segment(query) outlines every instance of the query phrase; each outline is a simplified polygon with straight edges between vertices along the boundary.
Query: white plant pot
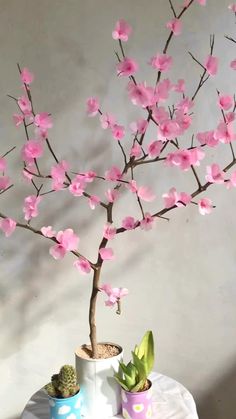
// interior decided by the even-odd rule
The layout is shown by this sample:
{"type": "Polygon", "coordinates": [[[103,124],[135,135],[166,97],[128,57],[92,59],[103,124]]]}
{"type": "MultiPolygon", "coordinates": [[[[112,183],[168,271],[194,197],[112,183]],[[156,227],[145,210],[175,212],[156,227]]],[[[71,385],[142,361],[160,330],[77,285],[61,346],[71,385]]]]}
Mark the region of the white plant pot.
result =
{"type": "Polygon", "coordinates": [[[108,342],[102,342],[102,344],[108,344],[116,346],[120,349],[120,353],[113,357],[105,359],[87,359],[83,358],[75,351],[76,361],[76,370],[79,381],[79,384],[81,388],[81,414],[87,419],[105,419],[113,416],[117,414],[121,411],[121,396],[120,387],[114,378],[114,372],[118,372],[119,366],[119,361],[122,361],[123,357],[123,349],[118,345],[108,342]]]}

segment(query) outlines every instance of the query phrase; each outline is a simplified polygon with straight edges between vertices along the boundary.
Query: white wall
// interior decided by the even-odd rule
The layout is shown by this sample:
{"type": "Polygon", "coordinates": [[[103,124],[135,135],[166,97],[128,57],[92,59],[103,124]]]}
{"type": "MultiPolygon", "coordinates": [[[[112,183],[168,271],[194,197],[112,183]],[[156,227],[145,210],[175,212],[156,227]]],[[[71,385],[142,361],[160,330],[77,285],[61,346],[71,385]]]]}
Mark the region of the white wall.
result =
{"type": "MultiPolygon", "coordinates": [[[[101,297],[98,309],[98,326],[100,340],[110,340],[122,344],[128,353],[146,329],[153,329],[156,342],[156,369],[180,381],[191,390],[198,404],[200,417],[204,419],[231,419],[235,417],[234,400],[236,339],[235,324],[236,268],[235,213],[236,193],[216,186],[208,194],[218,207],[210,217],[201,217],[194,206],[172,212],[170,222],[158,221],[154,230],[149,233],[137,231],[117,237],[113,246],[117,257],[115,262],[104,264],[103,281],[130,288],[130,295],[124,300],[122,317],[105,308],[101,297]]],[[[167,0],[109,0],[50,0],[9,0],[0,2],[0,63],[1,152],[16,144],[18,148],[15,156],[10,157],[12,175],[18,164],[16,156],[24,140],[23,132],[12,127],[11,115],[15,112],[15,105],[5,97],[7,93],[18,95],[20,91],[16,63],[29,67],[36,75],[33,91],[37,110],[52,112],[54,123],[51,141],[58,155],[71,161],[74,168],[81,170],[92,168],[103,174],[108,162],[122,164],[122,159],[109,134],[101,131],[98,121],[86,118],[84,110],[86,98],[94,93],[101,98],[102,108],[113,111],[122,123],[127,124],[142,113],[126,101],[125,82],[116,78],[114,50],[116,46],[110,35],[115,22],[121,16],[130,22],[134,31],[127,48],[129,55],[138,58],[141,69],[138,78],[154,81],[154,73],[146,64],[150,57],[161,49],[168,33],[164,24],[171,16],[167,0]]],[[[48,255],[48,244],[27,232],[18,230],[9,240],[0,237],[1,359],[1,418],[6,419],[17,418],[28,398],[65,362],[73,362],[73,351],[76,346],[88,340],[87,309],[91,278],[80,276],[72,266],[73,258],[69,256],[59,263],[48,255]]],[[[234,46],[224,39],[224,33],[235,34],[234,17],[227,9],[229,0],[209,0],[206,9],[195,4],[184,18],[184,35],[174,40],[169,50],[175,57],[176,67],[171,73],[173,81],[183,77],[187,79],[189,95],[193,92],[199,77],[199,69],[186,53],[189,49],[202,61],[209,51],[209,33],[216,33],[216,54],[221,57],[221,71],[198,96],[193,124],[198,131],[214,128],[220,116],[216,108],[216,88],[232,94],[235,83],[235,73],[227,67],[235,55],[234,46]]],[[[62,192],[58,201],[51,194],[34,224],[38,226],[53,224],[57,229],[71,226],[77,230],[81,238],[81,252],[94,258],[104,222],[104,213],[99,209],[94,213],[87,211],[87,204],[62,192]],[[82,207],[75,206],[78,200],[82,207]]],[[[156,181],[155,189],[161,206],[161,194],[174,185],[190,192],[195,186],[190,174],[182,175],[177,171],[151,166],[140,171],[150,184],[156,181]]],[[[33,191],[18,176],[15,191],[1,198],[1,210],[20,219],[23,198],[33,191]]],[[[209,161],[213,161],[217,152],[222,163],[230,159],[228,148],[221,147],[210,152],[209,161]]],[[[120,220],[128,205],[125,199],[116,217],[120,220]]]]}

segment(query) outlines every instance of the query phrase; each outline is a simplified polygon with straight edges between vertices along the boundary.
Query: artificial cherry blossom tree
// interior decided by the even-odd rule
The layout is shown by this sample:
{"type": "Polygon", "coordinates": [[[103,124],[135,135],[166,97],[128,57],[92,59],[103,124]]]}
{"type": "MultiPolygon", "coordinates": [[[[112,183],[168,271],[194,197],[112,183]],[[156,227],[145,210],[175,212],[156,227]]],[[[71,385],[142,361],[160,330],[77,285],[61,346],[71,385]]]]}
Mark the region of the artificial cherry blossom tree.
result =
{"type": "MultiPolygon", "coordinates": [[[[72,169],[67,161],[59,159],[49,140],[49,132],[53,125],[51,115],[45,112],[38,114],[32,99],[31,86],[35,76],[26,68],[21,69],[18,65],[23,92],[19,98],[11,96],[19,110],[13,117],[16,127],[23,127],[26,139],[20,153],[23,166],[23,175],[28,183],[26,195],[23,206],[24,222],[13,220],[10,214],[0,213],[0,228],[7,238],[14,233],[16,227],[24,228],[30,232],[44,237],[51,245],[49,253],[56,260],[62,259],[70,251],[75,257],[74,267],[84,274],[93,274],[89,313],[90,338],[93,357],[97,357],[96,308],[97,297],[100,291],[107,295],[106,306],[117,306],[117,314],[121,310],[120,301],[129,291],[125,288],[112,288],[110,284],[101,284],[101,271],[103,263],[115,257],[110,243],[115,236],[137,229],[150,230],[157,219],[168,220],[167,215],[171,210],[189,205],[197,206],[201,215],[210,214],[214,206],[211,200],[205,193],[212,184],[220,184],[228,188],[236,187],[236,171],[227,174],[236,162],[233,142],[236,138],[233,125],[235,118],[236,103],[234,95],[230,95],[217,91],[218,95],[216,110],[219,110],[219,123],[210,131],[204,132],[200,126],[197,133],[191,132],[194,110],[194,102],[200,90],[210,77],[214,77],[218,71],[218,58],[214,56],[214,35],[210,39],[210,50],[206,54],[205,60],[201,63],[191,52],[190,55],[201,71],[200,79],[191,95],[186,94],[186,82],[182,79],[175,82],[164,76],[173,65],[174,59],[168,53],[168,48],[173,37],[180,35],[183,29],[181,18],[195,2],[204,7],[208,0],[184,0],[180,10],[169,0],[170,7],[173,17],[166,24],[169,35],[162,51],[150,58],[149,64],[156,73],[156,81],[153,86],[137,79],[138,65],[137,60],[126,56],[124,45],[132,34],[132,27],[124,20],[119,20],[116,24],[111,36],[118,42],[119,50],[116,54],[117,62],[117,77],[127,77],[127,95],[132,104],[140,108],[143,116],[126,127],[118,122],[116,117],[101,108],[98,98],[90,97],[87,101],[87,114],[91,117],[99,117],[101,128],[109,131],[114,140],[114,146],[119,145],[124,167],[111,166],[105,173],[95,173],[92,169],[83,173],[72,169]],[[57,196],[58,191],[66,191],[76,197],[79,205],[81,199],[86,199],[91,210],[95,212],[98,205],[104,209],[105,218],[103,232],[98,249],[96,261],[92,261],[80,253],[79,237],[71,228],[61,231],[56,231],[50,226],[33,227],[33,222],[39,213],[41,200],[47,199],[47,195],[53,193],[57,196]],[[145,211],[145,203],[156,201],[155,184],[150,186],[136,183],[136,173],[140,166],[146,165],[147,171],[150,165],[156,164],[163,176],[165,165],[184,172],[191,172],[197,185],[193,191],[177,191],[175,186],[170,185],[170,189],[163,194],[163,208],[152,213],[145,211]],[[230,148],[231,160],[223,169],[216,161],[206,167],[205,179],[198,175],[198,168],[202,163],[208,151],[216,147],[221,143],[230,148]],[[134,197],[140,212],[140,218],[136,219],[132,214],[127,214],[120,226],[115,222],[113,211],[117,201],[127,194],[134,197]],[[55,162],[46,172],[42,171],[40,161],[47,149],[55,162]],[[106,186],[105,196],[90,194],[90,184],[102,181],[106,186]],[[149,128],[152,124],[156,127],[156,137],[151,140],[149,134],[149,128]],[[45,190],[50,181],[50,188],[45,190]]],[[[15,147],[0,157],[0,195],[13,188],[13,182],[7,175],[7,158],[15,147]]],[[[236,59],[229,64],[230,69],[236,70],[236,59]]],[[[228,7],[236,14],[236,3],[228,7]]],[[[231,41],[236,41],[228,36],[231,41]]]]}

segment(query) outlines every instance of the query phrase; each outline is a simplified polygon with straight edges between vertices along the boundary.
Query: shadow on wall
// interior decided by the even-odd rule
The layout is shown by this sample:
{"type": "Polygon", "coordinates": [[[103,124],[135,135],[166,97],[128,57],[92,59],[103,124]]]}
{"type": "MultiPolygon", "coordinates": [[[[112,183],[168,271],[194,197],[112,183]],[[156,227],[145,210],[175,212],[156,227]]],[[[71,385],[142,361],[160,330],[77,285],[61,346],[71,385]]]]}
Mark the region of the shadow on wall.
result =
{"type": "Polygon", "coordinates": [[[219,382],[215,384],[215,386],[207,391],[205,395],[201,399],[197,401],[198,413],[200,419],[236,419],[236,399],[235,395],[236,383],[236,364],[232,369],[225,374],[219,382]]]}

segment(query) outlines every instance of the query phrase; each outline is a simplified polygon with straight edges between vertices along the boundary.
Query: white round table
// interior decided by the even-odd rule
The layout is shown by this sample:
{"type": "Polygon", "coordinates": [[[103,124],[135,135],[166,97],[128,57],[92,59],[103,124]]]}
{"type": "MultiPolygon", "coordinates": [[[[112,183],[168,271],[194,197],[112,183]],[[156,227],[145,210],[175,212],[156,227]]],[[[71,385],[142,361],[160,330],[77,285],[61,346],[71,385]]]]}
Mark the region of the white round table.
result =
{"type": "MultiPolygon", "coordinates": [[[[195,403],[193,398],[189,391],[181,384],[169,377],[154,372],[150,376],[150,378],[153,383],[153,387],[154,391],[153,396],[153,419],[198,419],[198,417],[195,403]]],[[[49,419],[49,408],[47,396],[44,390],[42,389],[33,395],[27,404],[22,414],[21,419],[49,419]]],[[[113,418],[123,418],[119,415],[113,418]]]]}

